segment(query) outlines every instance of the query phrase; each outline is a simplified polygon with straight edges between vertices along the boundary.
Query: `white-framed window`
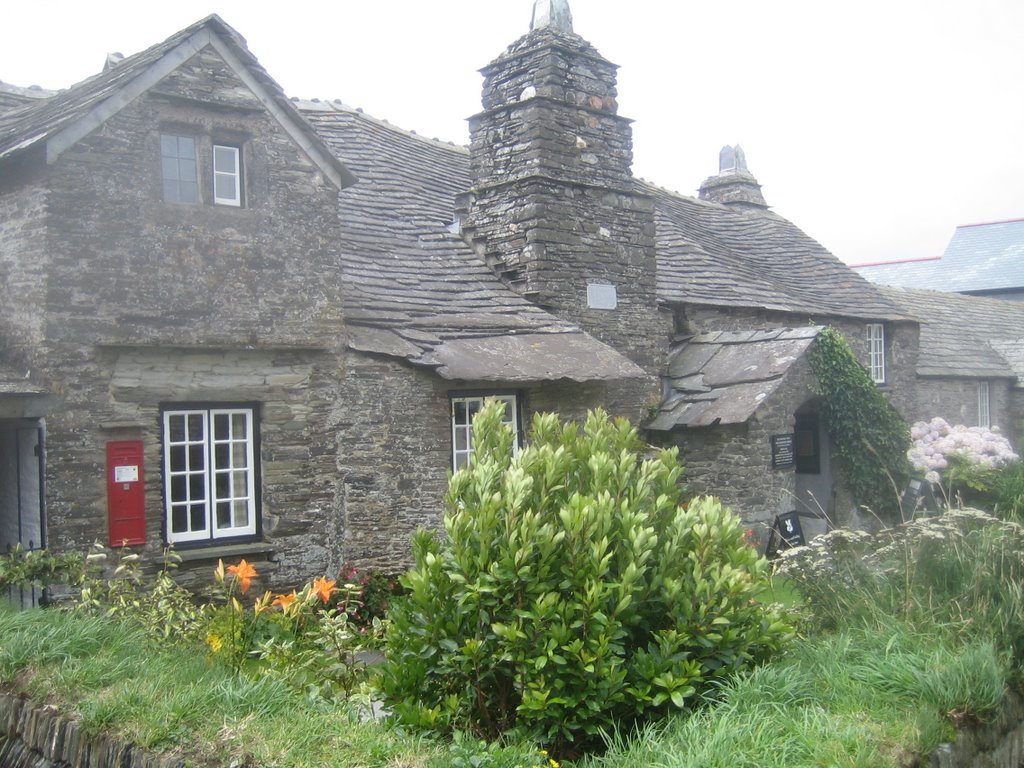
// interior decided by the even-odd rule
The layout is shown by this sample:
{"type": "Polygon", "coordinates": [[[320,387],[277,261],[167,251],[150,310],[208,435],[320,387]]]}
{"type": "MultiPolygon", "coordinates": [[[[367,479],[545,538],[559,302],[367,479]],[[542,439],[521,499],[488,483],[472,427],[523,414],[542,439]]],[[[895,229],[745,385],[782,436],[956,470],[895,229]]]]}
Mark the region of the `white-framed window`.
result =
{"type": "Polygon", "coordinates": [[[505,413],[503,421],[512,427],[514,435],[513,450],[518,450],[519,434],[520,433],[518,399],[517,395],[506,393],[504,394],[483,394],[451,397],[452,461],[453,469],[457,470],[469,464],[473,453],[473,419],[482,407],[486,399],[496,399],[505,402],[505,413]]]}
{"type": "Polygon", "coordinates": [[[241,178],[240,149],[235,146],[213,144],[214,203],[220,205],[241,206],[241,178]]]}
{"type": "Polygon", "coordinates": [[[982,427],[987,429],[991,427],[990,397],[990,383],[984,380],[977,385],[978,415],[978,426],[982,427]]]}
{"type": "Polygon", "coordinates": [[[221,539],[257,535],[259,507],[256,492],[257,427],[254,406],[166,407],[163,412],[163,437],[166,531],[168,543],[215,541],[221,539]]]}
{"type": "Polygon", "coordinates": [[[885,351],[884,325],[880,323],[869,323],[866,327],[868,354],[868,369],[873,382],[880,384],[884,384],[886,380],[885,351]]]}
{"type": "Polygon", "coordinates": [[[164,200],[170,202],[195,204],[199,202],[199,194],[197,168],[196,141],[194,137],[169,134],[161,134],[160,140],[161,148],[161,162],[164,200]]]}

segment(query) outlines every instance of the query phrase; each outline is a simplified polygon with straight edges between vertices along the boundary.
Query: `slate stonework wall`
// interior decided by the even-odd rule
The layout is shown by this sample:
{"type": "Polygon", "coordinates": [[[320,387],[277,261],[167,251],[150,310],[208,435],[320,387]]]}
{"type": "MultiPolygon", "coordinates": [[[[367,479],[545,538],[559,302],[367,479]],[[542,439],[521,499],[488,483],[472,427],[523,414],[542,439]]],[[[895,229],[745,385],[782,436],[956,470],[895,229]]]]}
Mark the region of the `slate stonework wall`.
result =
{"type": "Polygon", "coordinates": [[[34,346],[42,339],[43,319],[37,308],[43,306],[47,281],[48,251],[46,242],[45,219],[47,193],[45,184],[38,178],[32,178],[24,170],[0,173],[0,330],[3,334],[0,340],[7,355],[19,361],[31,361],[34,346]]]}
{"type": "MultiPolygon", "coordinates": [[[[929,420],[934,417],[941,417],[952,425],[978,426],[978,379],[951,379],[921,378],[918,382],[918,409],[914,420],[929,420]]],[[[989,399],[991,423],[999,428],[1008,438],[1015,439],[1018,434],[1018,425],[1015,415],[1012,390],[1008,381],[1004,379],[989,380],[989,399]]]]}
{"type": "Polygon", "coordinates": [[[551,383],[512,387],[492,382],[451,382],[386,357],[366,355],[351,355],[331,419],[340,433],[337,466],[341,494],[340,549],[345,561],[361,568],[372,567],[394,572],[411,564],[409,542],[417,527],[440,529],[444,510],[443,500],[452,459],[450,395],[485,395],[497,391],[518,393],[525,431],[535,412],[555,411],[563,418],[582,419],[587,410],[605,402],[605,386],[597,384],[551,383]]]}
{"type": "MultiPolygon", "coordinates": [[[[35,365],[61,402],[47,421],[47,512],[51,546],[80,550],[108,536],[104,446],[109,440],[142,439],[145,444],[147,551],[153,563],[163,545],[163,522],[159,406],[168,402],[257,403],[260,411],[264,535],[271,545],[261,571],[284,585],[304,579],[337,561],[336,523],[340,510],[332,414],[342,367],[343,325],[336,189],[212,48],[206,48],[61,155],[40,184],[0,198],[7,214],[0,265],[12,279],[8,291],[21,282],[29,286],[0,316],[34,344],[35,365]],[[164,202],[159,141],[162,133],[196,137],[201,201],[198,205],[164,202]],[[244,205],[238,208],[212,204],[212,143],[241,146],[244,205]],[[41,234],[39,212],[46,201],[45,234],[41,234]]],[[[183,578],[207,582],[209,562],[198,560],[183,578]]]]}

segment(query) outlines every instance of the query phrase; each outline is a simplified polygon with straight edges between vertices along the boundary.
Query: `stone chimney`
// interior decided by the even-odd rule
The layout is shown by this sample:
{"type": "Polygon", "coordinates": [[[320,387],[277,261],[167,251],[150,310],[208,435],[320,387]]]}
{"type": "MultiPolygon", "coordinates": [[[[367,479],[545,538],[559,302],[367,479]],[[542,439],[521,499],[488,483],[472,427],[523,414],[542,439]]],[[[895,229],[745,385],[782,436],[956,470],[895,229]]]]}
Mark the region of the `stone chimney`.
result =
{"type": "Polygon", "coordinates": [[[545,309],[576,323],[652,372],[660,369],[670,331],[657,307],[653,203],[636,185],[631,173],[632,149],[631,121],[617,114],[616,68],[573,31],[567,0],[536,0],[530,31],[484,69],[483,111],[470,119],[472,191],[463,197],[459,211],[464,235],[507,284],[545,309]]]}
{"type": "Polygon", "coordinates": [[[768,208],[761,192],[761,188],[756,179],[747,169],[745,156],[741,147],[737,145],[733,147],[726,146],[721,149],[719,159],[719,174],[708,178],[702,184],[699,191],[700,199],[716,202],[739,208],[764,210],[768,208]]]}

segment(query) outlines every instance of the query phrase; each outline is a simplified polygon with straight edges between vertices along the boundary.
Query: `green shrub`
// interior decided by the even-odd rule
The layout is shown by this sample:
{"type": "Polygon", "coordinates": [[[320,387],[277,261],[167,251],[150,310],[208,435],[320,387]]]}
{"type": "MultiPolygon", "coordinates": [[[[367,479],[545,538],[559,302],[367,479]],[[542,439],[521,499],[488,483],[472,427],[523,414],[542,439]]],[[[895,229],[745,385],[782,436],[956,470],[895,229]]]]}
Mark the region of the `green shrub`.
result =
{"type": "Polygon", "coordinates": [[[25,550],[19,543],[7,555],[0,555],[0,590],[12,587],[33,585],[42,589],[54,584],[78,585],[85,576],[85,560],[77,553],[56,554],[47,549],[25,550]]]}
{"type": "Polygon", "coordinates": [[[396,715],[404,721],[448,729],[465,729],[490,740],[506,733],[544,743],[567,755],[593,745],[613,724],[644,721],[684,707],[715,682],[776,651],[792,632],[779,607],[763,605],[755,597],[765,588],[767,564],[746,542],[739,520],[712,498],[695,499],[685,508],[680,505],[680,469],[674,449],[642,461],[636,430],[623,420],[612,421],[601,411],[590,413],[582,430],[549,414],[535,416],[527,445],[513,459],[511,431],[501,423],[501,405],[488,405],[475,419],[473,465],[452,475],[448,496],[444,540],[421,530],[414,539],[415,567],[402,578],[410,594],[394,602],[380,684],[396,715]]]}

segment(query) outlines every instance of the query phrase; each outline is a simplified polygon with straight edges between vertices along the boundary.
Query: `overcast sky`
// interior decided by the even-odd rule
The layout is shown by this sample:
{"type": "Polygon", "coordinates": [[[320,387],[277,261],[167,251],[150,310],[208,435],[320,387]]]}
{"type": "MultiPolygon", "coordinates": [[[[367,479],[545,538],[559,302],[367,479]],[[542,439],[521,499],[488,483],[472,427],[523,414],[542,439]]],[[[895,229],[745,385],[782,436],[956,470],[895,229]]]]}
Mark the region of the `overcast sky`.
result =
{"type": "MultiPolygon", "coordinates": [[[[1024,1],[1020,0],[770,0],[570,0],[576,31],[619,66],[619,112],[634,122],[634,173],[667,188],[693,195],[703,179],[717,172],[718,149],[739,142],[769,204],[850,263],[939,255],[958,224],[1024,217],[1024,1]]],[[[332,3],[176,0],[170,3],[20,0],[5,7],[0,39],[0,81],[60,89],[99,71],[107,52],[135,53],[214,11],[246,38],[251,51],[291,97],[336,99],[423,135],[467,143],[466,117],[478,111],[482,79],[477,71],[528,30],[533,0],[336,0],[332,3]]]]}

